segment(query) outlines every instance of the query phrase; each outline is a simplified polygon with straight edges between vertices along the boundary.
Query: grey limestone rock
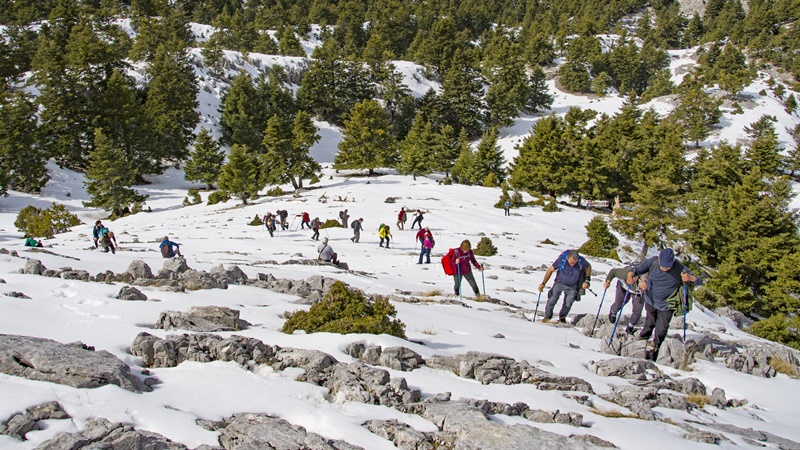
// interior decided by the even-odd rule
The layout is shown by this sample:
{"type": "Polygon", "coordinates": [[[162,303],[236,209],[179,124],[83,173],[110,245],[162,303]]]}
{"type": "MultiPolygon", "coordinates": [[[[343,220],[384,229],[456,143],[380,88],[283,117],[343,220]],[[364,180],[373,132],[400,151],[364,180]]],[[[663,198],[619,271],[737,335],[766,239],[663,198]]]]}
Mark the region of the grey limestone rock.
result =
{"type": "Polygon", "coordinates": [[[88,271],[82,270],[74,270],[70,268],[63,268],[59,274],[60,278],[68,280],[73,280],[90,281],[91,277],[88,271]]]}
{"type": "Polygon", "coordinates": [[[719,408],[723,408],[727,406],[728,400],[726,399],[726,395],[724,390],[720,388],[714,388],[709,398],[709,404],[719,408]]]}
{"type": "Polygon", "coordinates": [[[427,434],[416,430],[408,425],[395,420],[370,420],[361,425],[373,433],[386,439],[393,442],[398,449],[405,450],[434,450],[433,439],[427,434]]]}
{"type": "Polygon", "coordinates": [[[747,329],[755,322],[744,314],[730,307],[720,307],[722,308],[717,308],[714,312],[721,317],[727,318],[734,322],[735,325],[740,329],[747,329]]]}
{"type": "Polygon", "coordinates": [[[126,270],[126,273],[130,274],[133,279],[138,279],[145,278],[149,279],[154,278],[151,268],[142,260],[137,259],[131,262],[126,270]]]}
{"type": "Polygon", "coordinates": [[[283,450],[357,450],[361,448],[340,440],[328,439],[315,433],[307,432],[303,427],[294,425],[282,419],[260,414],[237,414],[216,425],[216,429],[220,434],[219,440],[223,447],[230,450],[260,450],[264,449],[283,450]]]}
{"type": "Polygon", "coordinates": [[[179,282],[188,290],[196,290],[213,289],[217,288],[222,289],[227,289],[228,285],[226,279],[216,279],[204,271],[200,271],[193,269],[189,269],[179,273],[178,278],[179,282]]]}
{"type": "Polygon", "coordinates": [[[29,274],[40,275],[45,271],[45,267],[40,260],[36,259],[29,259],[26,263],[22,271],[23,274],[29,274]]]}
{"type": "Polygon", "coordinates": [[[112,384],[134,392],[151,391],[139,378],[130,373],[130,369],[126,364],[107,351],[92,351],[80,346],[64,344],[49,339],[12,335],[0,335],[0,372],[34,380],[52,382],[80,388],[94,388],[112,384]]]}
{"type": "Polygon", "coordinates": [[[134,301],[145,301],[149,298],[146,295],[136,288],[132,286],[123,286],[120,290],[118,294],[117,298],[121,300],[134,301]]]}
{"type": "Polygon", "coordinates": [[[131,346],[131,353],[135,356],[142,358],[142,365],[149,367],[174,367],[184,361],[209,362],[217,360],[226,361],[233,361],[246,367],[251,361],[257,364],[265,364],[273,362],[279,347],[266,345],[258,339],[239,336],[233,336],[226,338],[209,334],[198,334],[170,335],[164,340],[148,333],[142,332],[134,340],[131,346]]]}
{"type": "Polygon", "coordinates": [[[15,414],[6,422],[0,427],[0,434],[10,436],[20,440],[26,440],[25,434],[38,428],[36,422],[29,414],[15,414]]]}
{"type": "Polygon", "coordinates": [[[162,267],[161,271],[171,272],[176,274],[180,274],[190,269],[186,262],[185,258],[181,257],[177,257],[173,258],[166,258],[162,267]]]}
{"type": "Polygon", "coordinates": [[[246,329],[250,324],[239,317],[239,311],[230,308],[217,306],[196,306],[190,308],[187,312],[171,311],[165,311],[161,313],[154,327],[166,330],[177,329],[202,332],[235,331],[246,329]]]}
{"type": "Polygon", "coordinates": [[[82,449],[93,450],[97,449],[120,450],[184,450],[188,448],[182,444],[174,442],[159,434],[143,430],[137,430],[130,426],[111,422],[104,418],[96,418],[87,422],[83,430],[77,433],[62,433],[38,446],[36,450],[61,450],[65,449],[76,450],[82,449]]]}
{"type": "Polygon", "coordinates": [[[623,378],[644,381],[650,379],[663,377],[655,364],[647,360],[632,358],[617,358],[598,361],[590,361],[587,367],[590,371],[601,376],[617,376],[623,378]]]}

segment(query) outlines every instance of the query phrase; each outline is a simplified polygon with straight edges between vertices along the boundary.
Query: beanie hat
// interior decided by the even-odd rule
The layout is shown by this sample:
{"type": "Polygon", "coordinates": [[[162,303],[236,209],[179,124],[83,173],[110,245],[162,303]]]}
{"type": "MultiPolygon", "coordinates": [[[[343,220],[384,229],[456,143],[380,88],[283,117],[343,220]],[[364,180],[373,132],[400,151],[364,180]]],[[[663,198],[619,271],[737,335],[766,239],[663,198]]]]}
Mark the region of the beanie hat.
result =
{"type": "Polygon", "coordinates": [[[674,253],[673,249],[669,248],[665,248],[660,252],[659,257],[659,264],[660,266],[668,269],[672,267],[674,262],[674,253]]]}
{"type": "Polygon", "coordinates": [[[323,237],[322,239],[322,243],[325,244],[329,243],[328,242],[328,237],[323,237]]]}

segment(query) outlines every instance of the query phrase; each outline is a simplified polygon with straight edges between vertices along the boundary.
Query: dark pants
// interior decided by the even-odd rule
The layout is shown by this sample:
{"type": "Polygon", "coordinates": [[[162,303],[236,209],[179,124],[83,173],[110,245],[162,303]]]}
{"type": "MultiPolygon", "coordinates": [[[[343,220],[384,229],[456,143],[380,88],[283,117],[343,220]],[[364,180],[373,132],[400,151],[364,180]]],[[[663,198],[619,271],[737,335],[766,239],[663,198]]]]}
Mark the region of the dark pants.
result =
{"type": "Polygon", "coordinates": [[[610,313],[615,316],[624,308],[623,301],[628,303],[633,302],[633,307],[629,323],[629,327],[633,327],[637,324],[641,317],[642,310],[644,306],[644,301],[642,293],[635,294],[629,293],[626,300],[627,285],[621,281],[617,282],[615,302],[610,307],[610,313]]]}
{"type": "Polygon", "coordinates": [[[274,237],[273,232],[274,234],[275,229],[274,225],[269,224],[265,226],[267,227],[266,228],[269,233],[271,237],[274,237]]]}
{"type": "Polygon", "coordinates": [[[647,314],[644,326],[639,335],[641,339],[649,339],[655,329],[655,336],[653,337],[654,349],[653,360],[657,359],[658,352],[667,334],[670,322],[674,314],[673,310],[662,311],[657,309],[649,303],[645,303],[645,307],[647,314]]]}
{"type": "Polygon", "coordinates": [[[386,248],[389,248],[389,243],[390,239],[387,235],[387,237],[381,237],[380,240],[380,245],[382,248],[385,240],[386,243],[386,248]]]}
{"type": "Polygon", "coordinates": [[[351,239],[352,242],[358,243],[360,239],[360,230],[356,230],[354,231],[354,235],[351,239]]]}
{"type": "Polygon", "coordinates": [[[504,208],[505,217],[506,216],[510,216],[510,209],[508,208],[504,208]]]}
{"type": "Polygon", "coordinates": [[[285,219],[282,219],[282,221],[280,223],[282,230],[284,230],[288,229],[288,221],[287,223],[285,219]]]}
{"type": "Polygon", "coordinates": [[[307,225],[309,229],[311,229],[310,222],[301,221],[301,229],[304,229],[307,225]]]}
{"type": "Polygon", "coordinates": [[[476,296],[480,294],[477,283],[472,272],[471,271],[459,276],[458,272],[454,277],[454,290],[456,295],[459,295],[460,291],[460,277],[466,280],[472,288],[474,293],[476,296]]]}
{"type": "Polygon", "coordinates": [[[419,228],[422,229],[421,224],[423,217],[421,216],[417,216],[412,223],[411,228],[412,229],[414,229],[415,224],[419,224],[419,228]]]}
{"type": "Polygon", "coordinates": [[[420,252],[418,264],[422,264],[423,255],[424,256],[426,256],[426,263],[430,263],[430,255],[431,249],[429,248],[422,247],[421,254],[420,252]]]}
{"type": "Polygon", "coordinates": [[[554,308],[562,293],[564,293],[564,302],[559,313],[559,319],[565,319],[570,311],[572,305],[577,297],[578,284],[572,285],[566,285],[558,281],[556,281],[552,289],[549,290],[548,294],[548,298],[545,309],[545,318],[549,320],[553,317],[554,308]]]}
{"type": "Polygon", "coordinates": [[[313,239],[311,240],[319,240],[319,228],[315,228],[314,230],[313,228],[314,233],[311,238],[313,239]]]}

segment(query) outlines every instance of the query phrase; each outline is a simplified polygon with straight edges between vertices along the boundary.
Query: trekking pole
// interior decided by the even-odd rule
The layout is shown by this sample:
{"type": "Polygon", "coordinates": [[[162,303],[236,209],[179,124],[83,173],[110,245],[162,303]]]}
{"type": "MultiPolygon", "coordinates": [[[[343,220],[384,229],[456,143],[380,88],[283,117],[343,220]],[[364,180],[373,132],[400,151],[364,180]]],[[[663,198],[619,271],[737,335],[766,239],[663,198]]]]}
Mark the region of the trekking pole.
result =
{"type": "Polygon", "coordinates": [[[603,293],[596,317],[590,335],[591,336],[593,335],[595,328],[599,318],[599,316],[602,306],[607,290],[607,288],[605,288],[603,292],[603,293]]]}
{"type": "Polygon", "coordinates": [[[683,340],[685,345],[686,340],[686,336],[687,324],[686,320],[687,308],[688,289],[686,283],[684,283],[683,286],[684,295],[683,296],[683,340]]]}
{"type": "Polygon", "coordinates": [[[484,270],[481,270],[482,278],[483,289],[483,293],[484,297],[486,296],[485,281],[484,270]]]}
{"type": "Polygon", "coordinates": [[[461,287],[461,280],[460,265],[457,260],[457,265],[458,279],[458,286],[460,301],[463,302],[463,295],[461,287]]]}
{"type": "Polygon", "coordinates": [[[618,313],[612,333],[609,340],[609,347],[611,346],[616,330],[622,315],[622,311],[623,311],[626,304],[627,304],[628,298],[630,291],[631,285],[628,285],[628,289],[624,298],[623,303],[618,313]]]}
{"type": "Polygon", "coordinates": [[[297,216],[295,216],[292,222],[292,223],[289,228],[290,228],[291,231],[294,227],[295,223],[297,219],[297,216]]]}
{"type": "Polygon", "coordinates": [[[535,311],[533,320],[535,323],[537,315],[539,304],[541,298],[542,292],[540,291],[538,295],[535,311]]]}

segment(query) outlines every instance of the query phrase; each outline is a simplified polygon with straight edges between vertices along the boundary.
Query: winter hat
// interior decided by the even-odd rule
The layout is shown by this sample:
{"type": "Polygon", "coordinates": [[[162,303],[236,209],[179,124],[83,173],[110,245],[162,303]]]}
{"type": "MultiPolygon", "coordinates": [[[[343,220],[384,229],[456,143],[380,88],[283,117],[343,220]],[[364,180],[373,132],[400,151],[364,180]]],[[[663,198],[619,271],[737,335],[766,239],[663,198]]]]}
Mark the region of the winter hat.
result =
{"type": "Polygon", "coordinates": [[[322,239],[322,243],[325,244],[329,243],[328,242],[328,237],[323,237],[322,239]]]}
{"type": "Polygon", "coordinates": [[[674,262],[674,253],[673,249],[669,248],[665,248],[660,252],[659,257],[659,264],[660,266],[668,269],[672,267],[674,262]]]}

